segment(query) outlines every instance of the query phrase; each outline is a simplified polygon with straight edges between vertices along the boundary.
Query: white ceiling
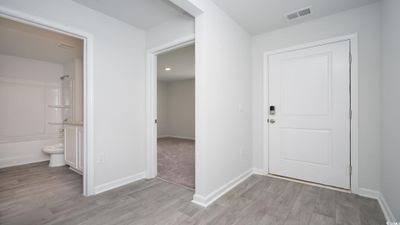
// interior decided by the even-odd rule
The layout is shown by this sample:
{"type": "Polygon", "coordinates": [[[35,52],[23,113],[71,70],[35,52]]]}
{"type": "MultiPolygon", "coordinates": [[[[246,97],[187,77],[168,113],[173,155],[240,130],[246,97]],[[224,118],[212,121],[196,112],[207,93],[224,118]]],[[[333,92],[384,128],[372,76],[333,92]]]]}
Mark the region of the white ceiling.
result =
{"type": "Polygon", "coordinates": [[[158,80],[167,82],[171,81],[191,79],[195,78],[195,48],[194,44],[189,46],[185,47],[162,54],[157,57],[157,62],[158,80]],[[167,67],[172,69],[169,71],[165,70],[166,66],[167,67]]]}
{"type": "Polygon", "coordinates": [[[179,17],[189,17],[185,12],[167,0],[73,0],[76,2],[95,10],[118,19],[136,27],[146,30],[156,26],[166,21],[179,17]]]}
{"type": "Polygon", "coordinates": [[[249,32],[254,35],[259,34],[292,25],[300,23],[314,19],[332,14],[349,9],[359,7],[379,0],[212,0],[222,9],[226,12],[249,32]],[[285,17],[286,14],[302,8],[309,7],[307,6],[312,6],[312,14],[301,18],[289,21],[285,17]]]}
{"type": "Polygon", "coordinates": [[[27,25],[0,17],[0,54],[10,55],[57,63],[61,64],[69,61],[75,58],[82,58],[83,52],[83,41],[79,39],[71,37],[54,32],[27,25]],[[73,48],[68,48],[68,49],[57,47],[61,43],[73,46],[73,48]]]}

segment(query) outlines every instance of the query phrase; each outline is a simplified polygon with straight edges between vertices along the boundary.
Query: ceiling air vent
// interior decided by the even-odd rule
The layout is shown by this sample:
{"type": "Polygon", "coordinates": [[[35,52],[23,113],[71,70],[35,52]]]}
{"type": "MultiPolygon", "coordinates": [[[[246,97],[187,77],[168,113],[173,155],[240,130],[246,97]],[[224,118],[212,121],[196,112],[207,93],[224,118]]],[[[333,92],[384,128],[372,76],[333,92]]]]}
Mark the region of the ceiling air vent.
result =
{"type": "Polygon", "coordinates": [[[311,7],[307,7],[307,8],[300,9],[296,11],[286,14],[286,16],[287,20],[291,20],[305,16],[310,15],[311,13],[311,7]]]}
{"type": "Polygon", "coordinates": [[[299,17],[298,13],[296,12],[292,13],[286,15],[288,16],[286,16],[288,20],[291,20],[299,17]]]}

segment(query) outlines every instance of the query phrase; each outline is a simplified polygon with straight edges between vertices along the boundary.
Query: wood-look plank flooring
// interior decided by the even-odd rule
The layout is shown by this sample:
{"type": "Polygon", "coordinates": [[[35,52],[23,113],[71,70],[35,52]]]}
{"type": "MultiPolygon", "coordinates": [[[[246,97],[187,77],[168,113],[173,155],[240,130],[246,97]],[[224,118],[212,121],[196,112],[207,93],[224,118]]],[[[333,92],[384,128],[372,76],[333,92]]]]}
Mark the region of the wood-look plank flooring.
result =
{"type": "Polygon", "coordinates": [[[10,225],[39,224],[67,224],[76,225],[80,224],[101,225],[127,224],[170,225],[204,225],[208,224],[229,225],[374,225],[386,224],[381,210],[376,200],[361,197],[354,195],[292,182],[263,176],[253,175],[207,208],[202,208],[190,202],[194,191],[157,179],[143,180],[91,197],[85,197],[81,196],[82,186],[82,178],[65,167],[57,168],[50,168],[44,163],[38,163],[4,169],[0,169],[0,224],[10,225]]]}

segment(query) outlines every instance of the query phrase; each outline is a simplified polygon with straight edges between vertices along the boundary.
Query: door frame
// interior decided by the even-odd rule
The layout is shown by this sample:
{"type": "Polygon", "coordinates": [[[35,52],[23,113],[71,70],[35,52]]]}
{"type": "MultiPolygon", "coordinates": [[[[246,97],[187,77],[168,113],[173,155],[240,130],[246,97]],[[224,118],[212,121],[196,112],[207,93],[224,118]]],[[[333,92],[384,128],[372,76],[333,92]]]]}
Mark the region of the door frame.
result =
{"type": "Polygon", "coordinates": [[[65,35],[74,37],[82,40],[84,45],[83,48],[83,63],[84,91],[83,89],[84,97],[84,122],[83,126],[84,132],[83,137],[84,135],[84,160],[83,183],[83,195],[86,196],[94,195],[94,161],[93,138],[93,38],[92,34],[82,31],[81,30],[39,17],[34,16],[18,11],[13,10],[0,6],[0,17],[1,17],[28,25],[36,27],[65,35]]]}
{"type": "MultiPolygon", "coordinates": [[[[157,55],[176,49],[184,47],[195,43],[195,35],[190,35],[185,37],[177,39],[166,44],[161,45],[147,50],[147,60],[146,83],[146,124],[147,129],[146,154],[147,161],[146,166],[146,178],[150,179],[157,176],[157,123],[154,122],[157,118],[157,55]]],[[[197,165],[197,157],[195,160],[197,165]]]]}
{"type": "Polygon", "coordinates": [[[350,52],[351,56],[350,73],[350,107],[352,112],[352,116],[350,124],[350,162],[351,166],[350,183],[350,191],[355,194],[359,194],[359,179],[358,181],[359,173],[358,166],[359,162],[358,143],[358,122],[359,118],[358,109],[358,33],[322,40],[298,45],[296,45],[291,47],[269,51],[264,53],[263,58],[264,73],[263,74],[263,101],[264,105],[263,107],[264,117],[262,122],[263,124],[263,147],[264,151],[263,165],[263,169],[266,174],[269,174],[269,129],[267,121],[268,117],[269,93],[269,86],[268,82],[269,78],[268,69],[269,68],[268,61],[269,56],[282,53],[325,45],[348,40],[350,43],[350,52]]]}

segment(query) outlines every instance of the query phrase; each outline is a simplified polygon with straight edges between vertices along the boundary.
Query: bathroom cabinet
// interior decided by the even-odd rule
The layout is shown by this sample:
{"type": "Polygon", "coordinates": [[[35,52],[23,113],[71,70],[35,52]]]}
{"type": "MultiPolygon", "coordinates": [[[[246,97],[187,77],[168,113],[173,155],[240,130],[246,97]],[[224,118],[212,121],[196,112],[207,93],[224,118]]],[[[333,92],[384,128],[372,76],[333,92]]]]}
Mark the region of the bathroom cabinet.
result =
{"type": "Polygon", "coordinates": [[[64,144],[65,148],[64,152],[65,156],[65,160],[66,164],[70,166],[71,169],[79,173],[83,173],[84,158],[83,145],[83,129],[82,125],[70,124],[65,124],[64,127],[64,144]]]}

